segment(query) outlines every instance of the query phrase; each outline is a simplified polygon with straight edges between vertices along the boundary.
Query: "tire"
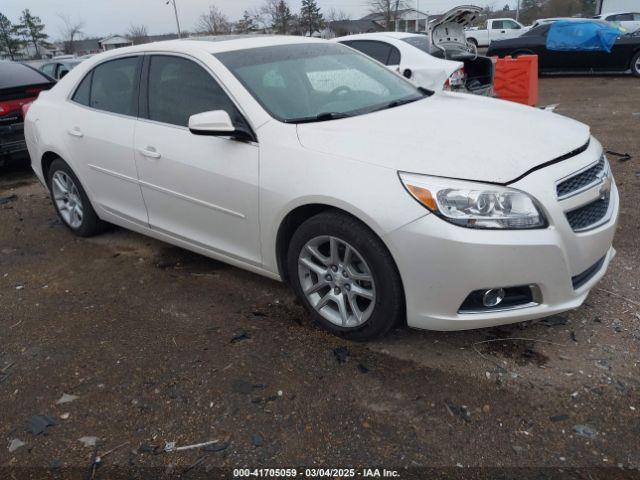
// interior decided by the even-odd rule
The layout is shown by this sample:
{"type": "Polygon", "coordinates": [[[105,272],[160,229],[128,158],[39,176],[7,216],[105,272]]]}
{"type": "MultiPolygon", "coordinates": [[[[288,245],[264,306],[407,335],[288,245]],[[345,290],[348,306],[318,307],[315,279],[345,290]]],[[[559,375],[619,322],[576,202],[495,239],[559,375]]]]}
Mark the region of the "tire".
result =
{"type": "Polygon", "coordinates": [[[631,70],[633,75],[637,77],[640,77],[640,51],[633,56],[631,63],[631,70]]]}
{"type": "Polygon", "coordinates": [[[85,191],[77,177],[67,163],[59,158],[53,161],[47,173],[47,183],[54,206],[59,217],[63,224],[76,235],[80,237],[90,237],[100,233],[105,229],[107,224],[99,219],[88,198],[85,191]]]}
{"type": "Polygon", "coordinates": [[[472,38],[468,38],[467,41],[467,42],[471,44],[477,49],[479,47],[478,42],[476,39],[472,38]]]}
{"type": "Polygon", "coordinates": [[[384,336],[405,317],[404,297],[401,279],[393,259],[383,243],[368,227],[352,217],[336,211],[327,211],[319,214],[309,219],[296,230],[290,242],[287,258],[287,269],[290,282],[295,292],[316,323],[333,334],[355,341],[364,341],[384,336]],[[338,253],[332,259],[331,249],[338,253]]]}

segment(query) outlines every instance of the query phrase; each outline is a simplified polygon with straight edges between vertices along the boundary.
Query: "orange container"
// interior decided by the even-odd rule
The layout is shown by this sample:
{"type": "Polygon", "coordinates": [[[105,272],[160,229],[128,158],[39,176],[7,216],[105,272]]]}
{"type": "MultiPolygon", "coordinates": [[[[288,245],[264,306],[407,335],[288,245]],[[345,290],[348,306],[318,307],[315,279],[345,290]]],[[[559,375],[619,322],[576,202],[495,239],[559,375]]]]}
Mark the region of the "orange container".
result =
{"type": "Polygon", "coordinates": [[[523,55],[516,58],[509,57],[496,59],[495,65],[494,90],[498,98],[516,102],[532,106],[536,105],[538,101],[538,55],[523,55]]]}

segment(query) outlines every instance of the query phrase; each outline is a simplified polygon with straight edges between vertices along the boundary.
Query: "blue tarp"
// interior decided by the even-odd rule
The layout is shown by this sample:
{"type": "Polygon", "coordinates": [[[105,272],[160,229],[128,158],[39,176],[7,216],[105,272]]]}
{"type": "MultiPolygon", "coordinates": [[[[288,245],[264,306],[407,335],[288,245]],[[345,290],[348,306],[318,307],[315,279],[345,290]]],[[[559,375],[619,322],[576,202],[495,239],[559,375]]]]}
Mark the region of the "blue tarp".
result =
{"type": "Polygon", "coordinates": [[[621,34],[619,27],[601,22],[585,20],[565,21],[553,22],[548,33],[546,46],[548,50],[563,51],[603,51],[610,52],[614,44],[621,34]]]}

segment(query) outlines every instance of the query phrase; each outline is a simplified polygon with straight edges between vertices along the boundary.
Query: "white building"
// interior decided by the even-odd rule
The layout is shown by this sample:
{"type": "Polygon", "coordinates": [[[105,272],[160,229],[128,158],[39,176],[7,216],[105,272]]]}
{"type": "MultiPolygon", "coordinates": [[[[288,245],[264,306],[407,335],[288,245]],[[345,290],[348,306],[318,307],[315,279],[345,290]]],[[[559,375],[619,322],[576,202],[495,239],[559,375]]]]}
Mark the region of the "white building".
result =
{"type": "Polygon", "coordinates": [[[389,25],[385,25],[386,21],[384,15],[376,14],[371,14],[361,19],[362,20],[369,20],[378,23],[387,31],[416,32],[426,31],[426,27],[429,20],[433,17],[426,13],[416,9],[411,8],[407,9],[398,10],[395,21],[392,19],[389,25]]]}
{"type": "Polygon", "coordinates": [[[112,35],[101,40],[99,42],[100,47],[105,51],[123,47],[132,46],[133,42],[130,40],[128,38],[116,35],[112,35]]]}

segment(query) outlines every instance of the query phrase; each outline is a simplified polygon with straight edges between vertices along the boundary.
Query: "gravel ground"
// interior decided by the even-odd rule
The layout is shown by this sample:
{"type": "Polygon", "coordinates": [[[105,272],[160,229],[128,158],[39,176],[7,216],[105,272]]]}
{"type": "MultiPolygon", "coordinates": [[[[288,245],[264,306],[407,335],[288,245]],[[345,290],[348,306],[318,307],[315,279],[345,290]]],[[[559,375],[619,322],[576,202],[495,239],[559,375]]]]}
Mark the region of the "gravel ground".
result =
{"type": "Polygon", "coordinates": [[[24,168],[5,169],[0,180],[0,196],[18,196],[0,207],[0,432],[6,444],[0,446],[0,478],[51,477],[89,478],[93,456],[118,448],[103,459],[93,478],[114,478],[118,472],[136,477],[231,475],[221,467],[383,467],[400,470],[401,479],[433,476],[499,478],[640,478],[640,276],[640,144],[640,81],[629,77],[542,78],[540,105],[560,103],[556,111],[588,123],[608,149],[634,156],[626,163],[610,157],[623,202],[615,248],[619,251],[607,275],[580,309],[542,321],[468,332],[444,333],[398,330],[384,340],[358,345],[330,336],[312,325],[286,286],[118,228],[93,239],[75,239],[58,221],[45,191],[24,168]],[[28,429],[35,415],[47,415],[54,424],[37,436],[28,429]],[[178,447],[216,440],[210,447],[165,453],[167,441],[178,447]]]}

